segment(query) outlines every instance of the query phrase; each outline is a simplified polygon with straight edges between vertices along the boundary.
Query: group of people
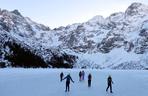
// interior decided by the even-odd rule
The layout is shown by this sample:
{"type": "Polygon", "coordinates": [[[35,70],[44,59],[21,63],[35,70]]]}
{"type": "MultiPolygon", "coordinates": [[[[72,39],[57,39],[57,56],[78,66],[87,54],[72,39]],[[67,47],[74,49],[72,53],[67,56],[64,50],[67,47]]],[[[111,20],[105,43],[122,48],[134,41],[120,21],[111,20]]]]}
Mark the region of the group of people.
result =
{"type": "MultiPolygon", "coordinates": [[[[83,71],[85,70],[79,72],[79,81],[84,81],[85,77],[85,72],[83,71]]],[[[88,79],[88,87],[91,87],[91,84],[92,76],[89,72],[88,79]]]]}
{"type": "Polygon", "coordinates": [[[84,71],[80,71],[79,74],[79,81],[84,81],[85,76],[85,72],[84,71]]]}
{"type": "Polygon", "coordinates": [[[66,77],[63,78],[64,75],[63,72],[60,74],[60,81],[63,82],[61,81],[66,79],[66,87],[65,92],[69,91],[68,92],[70,91],[70,82],[71,80],[74,84],[74,82],[71,77],[69,73],[66,77]]]}
{"type": "MultiPolygon", "coordinates": [[[[70,81],[74,83],[74,82],[71,76],[70,75],[69,73],[68,75],[64,77],[64,73],[62,71],[60,74],[60,80],[61,82],[66,79],[66,87],[65,92],[69,92],[70,90],[70,81]]],[[[110,87],[110,93],[112,93],[112,85],[113,83],[111,75],[109,75],[107,79],[107,86],[106,90],[107,92],[110,87]]],[[[80,71],[79,74],[79,81],[84,81],[85,77],[85,72],[84,71],[80,71]]],[[[88,87],[91,87],[92,76],[89,72],[88,77],[88,87]]]]}

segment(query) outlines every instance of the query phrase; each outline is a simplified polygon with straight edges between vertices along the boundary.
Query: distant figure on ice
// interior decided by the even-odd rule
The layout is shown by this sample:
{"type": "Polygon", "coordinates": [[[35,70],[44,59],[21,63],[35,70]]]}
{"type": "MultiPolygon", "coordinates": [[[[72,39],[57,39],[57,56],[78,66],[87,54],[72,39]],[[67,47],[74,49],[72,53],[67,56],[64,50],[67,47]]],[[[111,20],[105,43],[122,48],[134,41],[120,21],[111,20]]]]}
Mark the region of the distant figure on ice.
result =
{"type": "Polygon", "coordinates": [[[108,90],[109,87],[110,89],[110,93],[112,93],[112,83],[113,85],[112,77],[109,75],[107,79],[107,83],[108,85],[106,89],[107,92],[108,90]]]}
{"type": "Polygon", "coordinates": [[[90,73],[88,76],[88,87],[92,87],[91,86],[92,75],[90,73]]]}
{"type": "Polygon", "coordinates": [[[62,71],[60,74],[60,81],[62,81],[64,75],[62,71]]]}
{"type": "Polygon", "coordinates": [[[82,79],[83,81],[85,77],[85,73],[83,69],[82,74],[82,79]]]}
{"type": "Polygon", "coordinates": [[[64,79],[61,80],[67,79],[66,80],[66,88],[65,92],[69,91],[68,92],[71,90],[70,89],[70,82],[71,80],[74,84],[74,82],[71,77],[69,73],[64,79]]]}
{"type": "Polygon", "coordinates": [[[82,79],[82,72],[80,70],[79,75],[79,81],[83,80],[82,79]]]}

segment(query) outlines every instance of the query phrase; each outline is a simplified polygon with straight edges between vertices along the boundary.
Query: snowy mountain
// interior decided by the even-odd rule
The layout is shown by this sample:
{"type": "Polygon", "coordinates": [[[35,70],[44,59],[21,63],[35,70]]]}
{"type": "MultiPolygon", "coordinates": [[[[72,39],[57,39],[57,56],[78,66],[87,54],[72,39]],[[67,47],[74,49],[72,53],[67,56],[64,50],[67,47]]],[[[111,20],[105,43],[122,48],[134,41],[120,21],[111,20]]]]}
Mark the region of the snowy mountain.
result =
{"type": "MultiPolygon", "coordinates": [[[[106,68],[113,69],[143,69],[147,68],[148,64],[148,59],[147,61],[148,53],[148,6],[140,3],[134,3],[129,6],[125,12],[112,13],[109,17],[105,18],[101,16],[96,16],[86,22],[82,23],[78,23],[70,25],[63,27],[56,28],[52,30],[48,27],[41,24],[36,23],[30,19],[22,16],[17,10],[10,12],[6,10],[0,10],[0,35],[6,34],[14,42],[21,45],[21,46],[26,48],[32,52],[30,53],[34,53],[42,59],[52,67],[59,67],[59,59],[62,60],[63,67],[65,64],[78,68],[98,68],[102,69],[106,68]],[[55,55],[59,58],[53,60],[53,56],[55,59],[55,55]],[[53,63],[50,61],[56,61],[53,63]],[[67,61],[67,57],[69,58],[67,61]]],[[[3,53],[2,57],[2,61],[6,62],[4,54],[9,53],[9,48],[1,48],[3,53]],[[4,49],[7,52],[3,52],[4,49]]],[[[5,38],[4,38],[0,41],[9,41],[5,38]]]]}
{"type": "Polygon", "coordinates": [[[11,66],[14,67],[72,67],[73,63],[75,60],[75,56],[69,55],[55,47],[49,47],[51,46],[47,44],[48,40],[45,39],[47,38],[41,39],[47,35],[46,37],[48,37],[47,33],[49,32],[50,28],[45,26],[41,24],[36,23],[27,17],[24,17],[16,10],[10,12],[6,10],[0,10],[0,46],[1,44],[0,52],[1,56],[0,59],[1,63],[1,67],[11,66]]]}

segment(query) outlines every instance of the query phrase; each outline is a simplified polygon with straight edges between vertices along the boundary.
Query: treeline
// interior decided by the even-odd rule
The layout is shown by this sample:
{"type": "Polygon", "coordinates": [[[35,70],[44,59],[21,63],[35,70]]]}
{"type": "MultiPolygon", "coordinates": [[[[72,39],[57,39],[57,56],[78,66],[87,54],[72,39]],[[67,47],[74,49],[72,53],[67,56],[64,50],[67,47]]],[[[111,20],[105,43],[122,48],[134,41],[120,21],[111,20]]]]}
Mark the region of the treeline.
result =
{"type": "Polygon", "coordinates": [[[46,68],[50,67],[55,68],[73,68],[73,66],[77,58],[76,56],[71,55],[64,53],[61,55],[57,55],[54,53],[52,53],[52,56],[50,60],[45,62],[44,59],[39,56],[35,54],[36,53],[29,50],[31,49],[28,49],[24,47],[23,47],[19,44],[12,42],[8,42],[4,45],[7,46],[10,48],[10,53],[5,56],[5,59],[9,61],[10,63],[9,65],[2,62],[1,61],[0,66],[1,68],[11,66],[11,67],[15,67],[32,68],[46,68]]]}
{"type": "Polygon", "coordinates": [[[10,63],[11,61],[11,66],[13,67],[17,67],[32,68],[30,67],[35,68],[41,67],[43,68],[47,68],[48,66],[48,65],[41,57],[36,55],[37,54],[33,54],[30,50],[26,48],[22,48],[21,45],[15,43],[9,42],[8,41],[7,46],[9,46],[10,50],[12,53],[9,55],[5,57],[10,63]]]}

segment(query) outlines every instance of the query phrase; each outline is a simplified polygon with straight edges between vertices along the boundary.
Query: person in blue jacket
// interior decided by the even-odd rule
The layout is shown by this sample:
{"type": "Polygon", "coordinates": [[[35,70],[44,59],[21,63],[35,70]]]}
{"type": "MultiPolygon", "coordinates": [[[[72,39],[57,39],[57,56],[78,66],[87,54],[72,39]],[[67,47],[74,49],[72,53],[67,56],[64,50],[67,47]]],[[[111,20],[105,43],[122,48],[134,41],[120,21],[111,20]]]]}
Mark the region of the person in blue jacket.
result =
{"type": "Polygon", "coordinates": [[[68,92],[71,90],[70,89],[70,82],[71,80],[74,84],[74,82],[71,77],[69,73],[67,76],[62,79],[63,80],[67,79],[66,80],[66,88],[65,92],[69,91],[68,92]]]}

